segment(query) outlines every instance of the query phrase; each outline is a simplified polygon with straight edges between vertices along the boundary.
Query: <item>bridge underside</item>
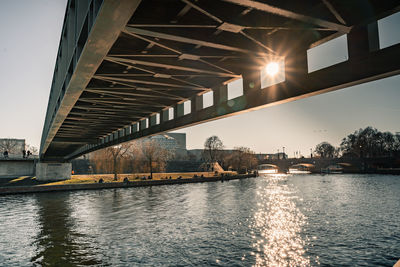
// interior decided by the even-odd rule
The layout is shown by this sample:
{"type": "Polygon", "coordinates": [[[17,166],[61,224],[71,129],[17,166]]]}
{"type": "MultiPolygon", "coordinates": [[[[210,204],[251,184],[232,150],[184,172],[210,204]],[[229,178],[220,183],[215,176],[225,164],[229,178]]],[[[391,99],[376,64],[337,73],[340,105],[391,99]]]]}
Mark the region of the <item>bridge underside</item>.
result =
{"type": "MultiPolygon", "coordinates": [[[[329,91],[398,74],[400,69],[400,46],[396,45],[380,50],[376,21],[399,10],[398,1],[344,1],[322,0],[294,1],[208,0],[147,0],[105,1],[101,5],[91,28],[87,26],[88,37],[75,61],[72,69],[68,69],[69,81],[64,86],[55,110],[48,109],[41,147],[41,159],[46,160],[68,160],[98,149],[134,139],[176,129],[329,91]],[[347,33],[349,60],[308,74],[307,50],[312,47],[347,33]],[[269,61],[284,61],[285,80],[277,84],[265,86],[261,81],[263,69],[269,61]],[[243,96],[227,100],[227,84],[237,79],[243,79],[243,96]],[[203,93],[213,91],[213,105],[203,109],[203,93]],[[190,100],[190,112],[185,111],[183,102],[190,100]]],[[[78,49],[82,38],[77,37],[72,41],[78,49]]],[[[71,0],[67,8],[67,14],[73,9],[71,0]]]]}

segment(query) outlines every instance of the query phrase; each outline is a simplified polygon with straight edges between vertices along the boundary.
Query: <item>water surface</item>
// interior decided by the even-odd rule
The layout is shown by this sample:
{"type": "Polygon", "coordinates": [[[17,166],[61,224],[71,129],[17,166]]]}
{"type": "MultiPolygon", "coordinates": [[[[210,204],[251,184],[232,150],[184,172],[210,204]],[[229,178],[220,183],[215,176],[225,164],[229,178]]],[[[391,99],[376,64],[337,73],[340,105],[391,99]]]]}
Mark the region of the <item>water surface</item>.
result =
{"type": "Polygon", "coordinates": [[[0,196],[0,262],[5,266],[33,266],[37,265],[64,266],[206,266],[325,266],[329,265],[352,266],[392,266],[400,257],[400,177],[377,175],[306,175],[284,176],[276,175],[225,182],[221,182],[91,191],[83,191],[0,196]]]}

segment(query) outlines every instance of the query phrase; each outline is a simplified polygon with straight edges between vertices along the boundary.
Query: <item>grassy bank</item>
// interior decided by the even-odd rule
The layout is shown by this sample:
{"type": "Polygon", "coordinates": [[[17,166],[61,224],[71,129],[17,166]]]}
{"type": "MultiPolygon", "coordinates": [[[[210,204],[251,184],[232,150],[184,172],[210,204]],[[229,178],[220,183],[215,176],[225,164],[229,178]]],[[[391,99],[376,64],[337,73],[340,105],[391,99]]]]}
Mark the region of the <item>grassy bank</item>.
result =
{"type": "MultiPolygon", "coordinates": [[[[88,184],[98,183],[98,181],[102,178],[104,183],[110,183],[123,182],[126,176],[130,182],[141,181],[150,176],[150,173],[136,173],[132,174],[118,174],[118,180],[114,181],[114,174],[103,174],[81,175],[72,175],[70,180],[66,180],[54,182],[40,181],[36,180],[36,178],[31,176],[25,176],[10,178],[4,178],[0,179],[0,187],[7,187],[30,186],[36,186],[59,185],[88,184]]],[[[215,177],[214,172],[185,172],[183,173],[153,173],[153,180],[164,180],[168,179],[175,180],[179,178],[186,179],[196,177],[194,176],[201,177],[203,174],[203,177],[215,177]]],[[[236,174],[236,172],[224,172],[224,175],[232,175],[236,174]]]]}
{"type": "MultiPolygon", "coordinates": [[[[98,190],[109,189],[124,188],[141,187],[154,186],[173,185],[194,183],[215,182],[221,181],[221,182],[246,178],[256,177],[256,174],[238,175],[229,175],[230,173],[225,173],[228,175],[220,176],[201,176],[186,178],[181,177],[180,173],[176,173],[174,179],[170,178],[166,179],[160,175],[159,179],[148,179],[144,180],[133,177],[133,181],[128,182],[114,181],[112,179],[108,180],[109,182],[100,183],[96,182],[96,179],[90,179],[93,177],[75,177],[75,183],[71,183],[71,181],[64,182],[50,183],[40,185],[36,184],[21,186],[6,186],[0,187],[0,195],[34,193],[53,192],[83,190],[98,190]]],[[[105,176],[105,178],[112,178],[109,176],[105,176]]],[[[189,174],[185,173],[188,177],[189,174]]],[[[32,179],[33,182],[36,179],[32,179]]],[[[193,173],[197,175],[198,173],[193,173]]]]}
{"type": "MultiPolygon", "coordinates": [[[[130,182],[141,181],[150,176],[150,173],[136,173],[132,174],[118,174],[118,179],[116,182],[113,174],[103,174],[81,175],[72,175],[70,180],[66,180],[62,181],[45,183],[40,185],[53,185],[76,184],[85,184],[98,183],[99,179],[103,179],[104,183],[122,182],[126,177],[130,182]]],[[[202,175],[205,177],[213,177],[215,176],[213,172],[186,172],[182,173],[153,173],[153,180],[161,180],[170,179],[174,180],[179,178],[186,179],[196,177],[194,176],[201,177],[202,175]]],[[[224,172],[225,175],[232,175],[236,174],[236,172],[224,172]]]]}

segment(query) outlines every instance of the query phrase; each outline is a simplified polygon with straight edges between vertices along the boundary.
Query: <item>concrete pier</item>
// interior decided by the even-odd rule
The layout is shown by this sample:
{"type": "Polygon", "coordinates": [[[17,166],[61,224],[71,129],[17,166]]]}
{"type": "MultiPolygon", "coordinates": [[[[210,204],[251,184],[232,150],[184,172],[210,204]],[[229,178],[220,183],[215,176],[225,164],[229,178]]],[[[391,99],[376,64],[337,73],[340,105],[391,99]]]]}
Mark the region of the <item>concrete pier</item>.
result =
{"type": "Polygon", "coordinates": [[[36,164],[36,179],[39,181],[57,181],[71,179],[72,164],[70,163],[54,163],[40,162],[36,164]]]}

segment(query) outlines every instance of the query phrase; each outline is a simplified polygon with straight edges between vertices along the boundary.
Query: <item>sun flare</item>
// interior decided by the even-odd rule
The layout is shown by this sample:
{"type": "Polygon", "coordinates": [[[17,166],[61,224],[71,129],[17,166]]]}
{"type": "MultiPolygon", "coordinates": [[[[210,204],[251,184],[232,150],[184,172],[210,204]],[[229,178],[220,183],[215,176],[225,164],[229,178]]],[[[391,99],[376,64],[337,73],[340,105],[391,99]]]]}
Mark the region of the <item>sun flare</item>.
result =
{"type": "Polygon", "coordinates": [[[272,62],[268,63],[266,67],[266,71],[269,76],[274,76],[278,73],[279,69],[279,66],[277,62],[272,62]]]}

